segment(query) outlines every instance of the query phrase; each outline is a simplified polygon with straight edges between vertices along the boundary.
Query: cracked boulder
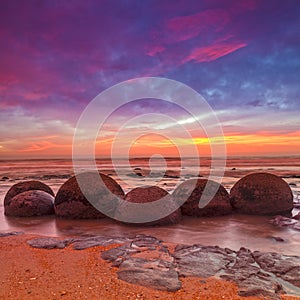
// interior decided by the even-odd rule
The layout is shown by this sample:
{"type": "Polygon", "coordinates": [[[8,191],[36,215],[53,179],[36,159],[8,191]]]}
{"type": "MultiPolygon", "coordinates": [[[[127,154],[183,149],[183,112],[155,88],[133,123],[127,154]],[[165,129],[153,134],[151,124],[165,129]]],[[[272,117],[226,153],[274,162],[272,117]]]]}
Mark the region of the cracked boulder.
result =
{"type": "Polygon", "coordinates": [[[9,200],[6,204],[4,208],[4,212],[6,216],[21,217],[29,217],[36,216],[49,215],[54,214],[54,197],[50,194],[41,190],[29,190],[18,194],[9,200]]]}
{"type": "Polygon", "coordinates": [[[103,218],[107,216],[102,212],[106,212],[111,216],[113,216],[118,202],[118,197],[122,198],[124,197],[124,193],[120,185],[110,177],[101,173],[93,172],[86,172],[72,177],[63,184],[58,191],[54,201],[56,216],[73,219],[92,219],[103,218]]]}
{"type": "Polygon", "coordinates": [[[47,185],[39,181],[33,180],[29,181],[24,181],[13,185],[8,191],[5,196],[4,201],[4,206],[8,206],[10,203],[12,198],[21,193],[32,190],[38,190],[43,191],[49,194],[54,197],[54,193],[51,188],[47,185]]]}
{"type": "Polygon", "coordinates": [[[146,186],[132,189],[131,191],[127,193],[122,203],[117,208],[115,217],[122,222],[129,224],[148,226],[162,225],[177,224],[181,219],[181,211],[167,191],[157,186],[146,186]]]}
{"type": "Polygon", "coordinates": [[[216,182],[211,180],[203,179],[192,179],[184,182],[178,186],[175,190],[172,195],[175,201],[181,206],[182,214],[184,215],[200,217],[210,217],[226,215],[232,213],[232,208],[230,202],[229,194],[223,186],[216,182]]]}
{"type": "Polygon", "coordinates": [[[293,208],[293,195],[290,186],[281,178],[275,175],[268,173],[253,173],[244,177],[237,181],[230,191],[230,201],[236,213],[262,215],[274,215],[278,214],[290,216],[293,208]]]}

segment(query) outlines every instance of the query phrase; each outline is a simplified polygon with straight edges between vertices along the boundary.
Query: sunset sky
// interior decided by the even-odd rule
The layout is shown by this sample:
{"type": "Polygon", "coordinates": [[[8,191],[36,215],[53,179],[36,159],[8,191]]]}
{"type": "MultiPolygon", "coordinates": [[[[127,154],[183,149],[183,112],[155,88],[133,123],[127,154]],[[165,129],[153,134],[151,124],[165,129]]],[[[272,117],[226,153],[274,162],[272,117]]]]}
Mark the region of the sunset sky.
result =
{"type": "MultiPolygon", "coordinates": [[[[92,99],[106,89],[122,81],[145,76],[156,76],[172,79],[186,84],[202,95],[213,109],[223,128],[228,155],[298,155],[300,151],[300,1],[265,0],[225,1],[210,0],[158,1],[63,1],[49,0],[41,1],[1,0],[0,5],[0,158],[59,157],[71,157],[73,136],[76,124],[82,112],[92,99]]],[[[111,144],[122,127],[122,133],[118,137],[118,149],[120,157],[127,151],[121,144],[132,140],[131,155],[142,156],[157,153],[170,156],[177,155],[176,142],[188,148],[191,143],[195,144],[203,155],[209,153],[209,140],[202,129],[197,130],[192,126],[198,126],[184,111],[166,102],[146,99],[123,106],[107,119],[96,145],[98,155],[109,156],[111,144]],[[179,123],[170,125],[168,118],[146,118],[148,114],[171,115],[179,123]],[[191,130],[192,139],[181,138],[178,129],[191,130]]],[[[107,117],[99,115],[99,119],[107,117]]]]}

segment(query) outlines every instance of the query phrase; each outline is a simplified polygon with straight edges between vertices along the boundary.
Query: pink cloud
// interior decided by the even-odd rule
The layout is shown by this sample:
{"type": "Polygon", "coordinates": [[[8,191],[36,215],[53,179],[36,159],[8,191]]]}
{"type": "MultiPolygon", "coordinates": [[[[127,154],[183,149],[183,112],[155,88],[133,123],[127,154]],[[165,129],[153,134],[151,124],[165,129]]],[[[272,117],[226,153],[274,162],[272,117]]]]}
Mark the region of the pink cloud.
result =
{"type": "Polygon", "coordinates": [[[227,43],[216,43],[212,45],[197,48],[193,50],[189,56],[184,59],[182,63],[184,63],[194,60],[192,61],[201,62],[208,62],[213,61],[219,58],[229,54],[237,50],[246,46],[247,44],[243,42],[231,42],[227,43]]]}
{"type": "Polygon", "coordinates": [[[152,49],[151,47],[147,53],[147,55],[151,56],[155,56],[155,55],[164,51],[165,49],[165,47],[159,45],[155,45],[157,46],[153,46],[152,49]]]}
{"type": "Polygon", "coordinates": [[[170,36],[172,40],[178,42],[187,40],[193,38],[197,36],[202,32],[208,29],[218,31],[222,30],[225,26],[230,20],[227,10],[218,9],[212,10],[210,9],[193,15],[176,17],[171,19],[167,22],[167,28],[169,31],[170,36]]]}
{"type": "Polygon", "coordinates": [[[45,98],[46,98],[50,95],[49,94],[38,92],[26,92],[28,93],[24,93],[23,96],[24,99],[33,101],[38,100],[45,98]]]}

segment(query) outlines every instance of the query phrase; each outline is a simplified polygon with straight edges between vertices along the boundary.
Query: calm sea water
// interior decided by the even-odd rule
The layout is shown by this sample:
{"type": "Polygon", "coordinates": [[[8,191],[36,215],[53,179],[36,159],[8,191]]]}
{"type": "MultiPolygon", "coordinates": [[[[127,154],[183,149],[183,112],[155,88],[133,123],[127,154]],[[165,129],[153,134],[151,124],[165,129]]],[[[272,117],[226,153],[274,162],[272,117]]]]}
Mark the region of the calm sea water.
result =
{"type": "MultiPolygon", "coordinates": [[[[242,246],[255,250],[280,252],[291,255],[300,255],[300,232],[292,229],[275,227],[269,224],[270,217],[260,216],[233,215],[214,218],[184,218],[180,224],[169,226],[145,228],[121,225],[110,220],[64,220],[53,217],[19,218],[5,217],[3,211],[3,200],[6,193],[13,184],[25,180],[40,180],[47,184],[56,192],[59,188],[73,173],[72,160],[2,160],[0,164],[0,231],[16,230],[35,234],[53,236],[70,236],[80,234],[97,234],[118,236],[123,235],[133,235],[139,233],[152,234],[166,241],[189,244],[200,243],[206,245],[217,245],[237,250],[242,246]],[[277,242],[271,237],[282,237],[285,242],[277,242]]],[[[170,158],[165,161],[158,160],[132,159],[129,163],[124,160],[119,160],[113,164],[110,160],[98,160],[97,165],[100,170],[116,179],[126,192],[135,187],[152,184],[158,185],[171,193],[177,185],[183,181],[200,175],[204,177],[209,176],[211,161],[204,158],[200,160],[200,168],[196,167],[197,163],[195,159],[188,159],[182,160],[170,158]],[[133,177],[132,173],[142,173],[143,177],[133,177]]],[[[300,197],[300,157],[286,157],[284,158],[231,158],[227,160],[224,177],[219,179],[228,191],[238,179],[250,173],[266,171],[280,176],[289,183],[293,191],[295,199],[300,197]]],[[[86,170],[90,169],[90,164],[86,162],[81,169],[86,170]]],[[[299,211],[293,210],[294,215],[299,211]]]]}

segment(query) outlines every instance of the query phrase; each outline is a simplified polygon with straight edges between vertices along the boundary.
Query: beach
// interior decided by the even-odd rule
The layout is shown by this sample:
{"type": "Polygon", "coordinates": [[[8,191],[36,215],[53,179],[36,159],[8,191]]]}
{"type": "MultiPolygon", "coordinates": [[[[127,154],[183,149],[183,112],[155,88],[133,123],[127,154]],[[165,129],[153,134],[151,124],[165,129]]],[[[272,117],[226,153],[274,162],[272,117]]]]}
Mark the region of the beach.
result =
{"type": "MultiPolygon", "coordinates": [[[[181,287],[178,291],[163,291],[131,283],[118,279],[118,268],[101,258],[101,252],[120,245],[116,244],[95,246],[79,251],[69,245],[62,249],[36,249],[29,246],[27,241],[39,237],[54,237],[60,239],[87,236],[100,235],[108,238],[113,237],[131,238],[140,234],[154,236],[168,244],[170,251],[178,244],[216,246],[227,248],[237,251],[242,247],[255,251],[272,252],[293,256],[300,256],[299,248],[300,242],[299,231],[287,227],[283,228],[273,226],[269,221],[271,217],[265,216],[232,215],[209,218],[194,218],[184,217],[179,224],[157,227],[127,226],[109,219],[91,220],[70,220],[49,216],[24,218],[3,216],[3,196],[13,184],[26,180],[39,180],[49,185],[56,193],[60,187],[72,174],[72,161],[51,160],[46,163],[42,160],[1,162],[2,166],[0,188],[1,197],[0,214],[1,232],[19,231],[25,234],[14,236],[0,237],[0,254],[2,258],[0,279],[2,288],[0,293],[0,299],[165,299],[260,299],[252,296],[246,298],[239,295],[239,286],[231,281],[226,281],[216,276],[205,278],[197,276],[179,276],[181,287]]],[[[283,159],[250,159],[240,159],[228,160],[222,183],[228,191],[240,177],[253,172],[262,171],[271,172],[280,176],[289,183],[293,183],[292,188],[294,197],[298,197],[300,182],[300,159],[283,159]]],[[[179,178],[175,176],[180,170],[180,165],[177,159],[169,160],[169,175],[160,179],[144,176],[137,179],[128,175],[136,167],[147,173],[148,161],[139,159],[132,163],[132,169],[121,168],[121,173],[125,175],[126,182],[121,182],[113,169],[110,161],[100,161],[98,165],[103,172],[110,175],[121,184],[126,193],[137,185],[153,184],[153,179],[161,187],[171,192],[178,183],[196,176],[192,159],[179,178]]],[[[299,299],[297,289],[285,286],[291,296],[280,295],[281,299],[299,299]]],[[[201,173],[204,177],[209,175],[209,162],[207,161],[202,166],[201,173]]],[[[158,173],[162,170],[159,165],[154,165],[151,170],[158,173]]],[[[293,216],[300,210],[294,209],[293,216]]]]}
{"type": "MultiPolygon", "coordinates": [[[[265,298],[251,297],[238,297],[238,287],[230,282],[213,278],[203,279],[196,277],[181,277],[182,288],[175,292],[160,291],[124,282],[118,279],[116,272],[117,268],[102,259],[100,253],[115,246],[99,246],[79,251],[71,248],[46,250],[42,249],[33,249],[25,241],[36,237],[32,235],[22,235],[18,236],[2,237],[0,245],[1,264],[0,283],[1,281],[0,299],[118,299],[205,299],[209,300],[228,299],[236,300],[241,299],[255,300],[265,298]]],[[[291,300],[300,298],[291,296],[282,296],[282,299],[291,300]]]]}

